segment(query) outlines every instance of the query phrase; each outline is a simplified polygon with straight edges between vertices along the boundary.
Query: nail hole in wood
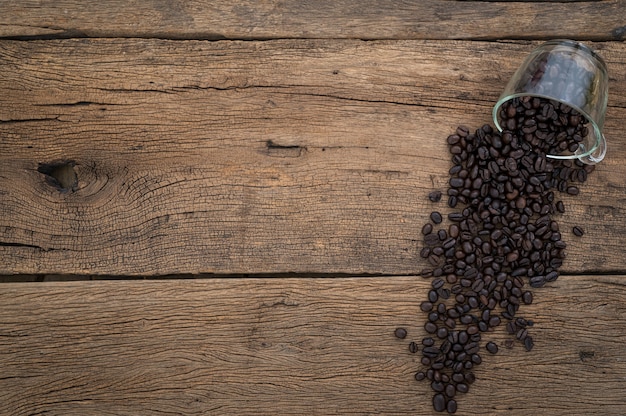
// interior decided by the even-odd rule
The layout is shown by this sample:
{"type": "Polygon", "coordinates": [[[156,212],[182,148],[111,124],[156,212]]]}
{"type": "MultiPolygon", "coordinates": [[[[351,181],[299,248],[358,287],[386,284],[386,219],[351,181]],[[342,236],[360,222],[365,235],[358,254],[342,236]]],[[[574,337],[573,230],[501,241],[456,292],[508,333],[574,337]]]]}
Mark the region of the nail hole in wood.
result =
{"type": "Polygon", "coordinates": [[[40,163],[37,171],[45,175],[47,183],[56,188],[62,192],[76,191],[78,181],[76,173],[74,169],[75,165],[76,165],[74,161],[59,161],[61,162],[40,163]]]}

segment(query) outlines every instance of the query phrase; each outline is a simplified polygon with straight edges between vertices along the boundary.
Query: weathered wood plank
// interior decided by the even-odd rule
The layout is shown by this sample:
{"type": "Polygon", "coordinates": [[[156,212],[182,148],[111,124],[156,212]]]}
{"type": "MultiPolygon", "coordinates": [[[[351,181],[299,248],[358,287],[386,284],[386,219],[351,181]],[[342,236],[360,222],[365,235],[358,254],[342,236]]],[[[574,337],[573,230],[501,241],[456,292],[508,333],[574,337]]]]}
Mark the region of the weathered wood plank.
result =
{"type": "MultiPolygon", "coordinates": [[[[491,106],[516,66],[534,45],[527,43],[432,41],[313,41],[217,42],[137,40],[85,40],[0,42],[0,225],[0,273],[138,275],[184,273],[415,273],[423,267],[418,255],[421,227],[434,207],[446,212],[445,204],[434,205],[425,198],[430,189],[446,189],[450,163],[444,139],[461,123],[476,127],[490,121],[491,106]],[[73,161],[78,181],[74,191],[60,193],[38,170],[39,164],[62,160],[73,161]]],[[[579,223],[588,231],[581,240],[564,233],[570,254],[563,270],[576,272],[625,270],[621,254],[626,241],[625,210],[626,144],[622,140],[626,115],[626,46],[622,43],[600,43],[593,45],[607,60],[611,77],[606,133],[609,140],[609,154],[576,198],[565,198],[568,212],[559,219],[564,231],[579,223]]]]}
{"type": "Polygon", "coordinates": [[[330,4],[318,1],[216,1],[208,2],[196,0],[174,1],[129,1],[83,2],[75,0],[1,2],[0,7],[0,37],[153,37],[183,39],[259,39],[296,38],[418,39],[527,39],[570,38],[590,40],[623,40],[626,34],[625,20],[626,4],[623,0],[564,2],[472,2],[439,0],[403,1],[365,1],[343,0],[330,4]]]}
{"type": "MultiPolygon", "coordinates": [[[[413,381],[413,374],[419,370],[419,354],[411,356],[406,346],[411,339],[421,340],[424,316],[417,306],[427,291],[428,282],[416,277],[293,279],[230,279],[2,284],[0,297],[0,414],[16,416],[45,413],[69,415],[100,414],[239,414],[243,415],[364,414],[431,415],[430,386],[413,381]],[[407,327],[410,336],[403,342],[392,336],[397,325],[407,327]]],[[[484,362],[475,369],[477,380],[468,394],[459,396],[460,415],[625,415],[626,364],[626,288],[624,276],[562,276],[558,281],[535,292],[535,304],[521,308],[520,315],[534,319],[535,348],[528,354],[517,342],[510,350],[503,345],[508,338],[502,326],[484,337],[500,344],[500,352],[494,356],[484,354],[484,362]]]]}

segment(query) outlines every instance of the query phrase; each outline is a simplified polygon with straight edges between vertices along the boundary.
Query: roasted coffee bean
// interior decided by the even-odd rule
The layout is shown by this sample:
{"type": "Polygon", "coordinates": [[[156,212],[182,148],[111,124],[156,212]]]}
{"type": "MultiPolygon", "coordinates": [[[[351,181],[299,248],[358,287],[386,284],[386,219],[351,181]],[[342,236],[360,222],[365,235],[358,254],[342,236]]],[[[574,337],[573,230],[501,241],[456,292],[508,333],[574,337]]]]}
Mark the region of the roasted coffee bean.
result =
{"type": "Polygon", "coordinates": [[[527,351],[531,351],[534,345],[534,343],[532,337],[528,336],[524,339],[524,346],[527,351]]]}
{"type": "Polygon", "coordinates": [[[394,332],[394,334],[397,338],[402,339],[406,338],[407,334],[407,330],[404,328],[397,328],[394,332]]]}
{"type": "Polygon", "coordinates": [[[532,292],[528,291],[525,291],[522,296],[522,299],[525,304],[532,304],[533,300],[533,297],[532,292]]]}
{"type": "Polygon", "coordinates": [[[436,211],[435,211],[430,214],[430,218],[432,222],[436,224],[440,224],[442,221],[442,217],[440,213],[436,211]]]}
{"type": "Polygon", "coordinates": [[[435,411],[439,412],[443,412],[446,408],[446,400],[443,394],[439,393],[433,396],[433,407],[435,411]]]}
{"type": "MultiPolygon", "coordinates": [[[[443,392],[445,388],[443,382],[439,381],[434,381],[431,383],[431,387],[433,391],[438,392],[443,392]]],[[[439,376],[438,378],[440,378],[439,376]]]]}
{"type": "Polygon", "coordinates": [[[462,188],[465,182],[462,178],[451,178],[449,181],[449,185],[453,188],[462,188]]]}
{"type": "Polygon", "coordinates": [[[456,394],[456,388],[453,384],[449,384],[445,386],[445,395],[449,398],[453,398],[456,394]]]}
{"type": "Polygon", "coordinates": [[[572,230],[573,234],[579,237],[583,236],[584,234],[584,230],[579,226],[574,226],[572,230]]]}
{"type": "Polygon", "coordinates": [[[448,330],[444,327],[442,327],[437,330],[437,337],[441,339],[442,339],[446,338],[448,334],[448,330]]]}
{"type": "Polygon", "coordinates": [[[428,358],[435,358],[439,355],[440,351],[439,349],[433,346],[428,346],[430,347],[424,347],[422,350],[422,355],[428,358]]]}
{"type": "Polygon", "coordinates": [[[416,381],[421,381],[425,379],[426,378],[426,374],[422,371],[418,372],[417,372],[414,377],[416,381]]]}
{"type": "Polygon", "coordinates": [[[434,234],[430,233],[424,236],[424,243],[429,246],[435,246],[439,244],[441,242],[440,241],[437,234],[434,234]]]}
{"type": "Polygon", "coordinates": [[[425,331],[431,334],[435,333],[437,330],[437,325],[431,322],[427,322],[424,326],[425,331]]]}
{"type": "Polygon", "coordinates": [[[412,341],[412,342],[409,343],[408,348],[411,353],[417,353],[418,351],[418,347],[416,343],[412,341]]]}
{"type": "Polygon", "coordinates": [[[569,186],[568,188],[567,186],[566,192],[571,195],[578,195],[579,193],[579,188],[575,186],[569,186]]]}
{"type": "Polygon", "coordinates": [[[422,228],[422,234],[426,236],[427,235],[428,235],[433,232],[433,228],[432,224],[428,223],[426,223],[422,228]]]}
{"type": "Polygon", "coordinates": [[[429,193],[428,197],[431,202],[435,203],[440,201],[442,196],[442,192],[440,191],[433,191],[429,193]]]}
{"type": "Polygon", "coordinates": [[[433,346],[435,342],[433,338],[431,337],[424,337],[422,341],[422,345],[426,346],[427,347],[433,346]]]}
{"type": "Polygon", "coordinates": [[[456,413],[457,409],[457,403],[454,399],[450,399],[452,400],[449,400],[446,407],[446,411],[450,414],[452,414],[456,413]]]}
{"type": "Polygon", "coordinates": [[[423,312],[427,312],[431,311],[433,307],[433,303],[428,301],[425,301],[420,304],[420,308],[423,312]]]}
{"type": "Polygon", "coordinates": [[[469,388],[467,384],[463,383],[458,383],[456,386],[456,390],[461,393],[467,393],[469,390],[469,388]]]}
{"type": "Polygon", "coordinates": [[[437,278],[433,280],[431,284],[432,288],[436,290],[439,289],[445,285],[445,284],[444,280],[440,278],[437,278]]]}
{"type": "Polygon", "coordinates": [[[485,346],[488,352],[489,352],[492,354],[496,354],[498,351],[498,345],[493,342],[488,342],[485,346]]]}

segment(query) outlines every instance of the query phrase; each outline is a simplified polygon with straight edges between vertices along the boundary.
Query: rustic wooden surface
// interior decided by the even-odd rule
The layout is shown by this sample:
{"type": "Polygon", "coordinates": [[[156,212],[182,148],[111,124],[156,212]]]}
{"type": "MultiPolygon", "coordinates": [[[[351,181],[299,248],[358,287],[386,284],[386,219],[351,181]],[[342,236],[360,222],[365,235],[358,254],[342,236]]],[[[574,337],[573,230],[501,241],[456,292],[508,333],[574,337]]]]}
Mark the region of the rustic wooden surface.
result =
{"type": "Polygon", "coordinates": [[[577,197],[562,196],[568,212],[557,218],[569,248],[560,279],[535,292],[535,303],[519,312],[534,321],[535,348],[528,354],[518,344],[506,349],[504,327],[491,334],[501,347],[498,355],[485,357],[470,392],[459,399],[459,415],[626,415],[626,264],[622,255],[626,239],[626,126],[626,1],[496,2],[428,0],[417,2],[337,1],[330,6],[314,1],[80,1],[0,2],[0,348],[0,415],[171,414],[289,414],[432,415],[430,387],[412,380],[420,358],[407,352],[408,341],[422,339],[424,316],[418,309],[430,283],[413,275],[425,266],[419,256],[421,227],[432,209],[448,212],[444,202],[432,205],[425,196],[432,189],[445,190],[450,163],[444,139],[459,123],[475,128],[490,121],[491,107],[518,64],[534,46],[549,38],[583,39],[607,60],[610,94],[605,130],[610,150],[577,197]],[[400,341],[392,335],[398,325],[409,329],[409,340],[400,341]],[[581,239],[566,231],[579,224],[587,231],[581,239]]]}
{"type": "MultiPolygon", "coordinates": [[[[17,416],[36,414],[76,415],[95,414],[130,415],[184,414],[291,415],[329,414],[354,415],[431,415],[430,386],[413,380],[413,374],[420,369],[419,356],[408,352],[408,341],[424,337],[422,313],[416,313],[416,300],[428,287],[421,277],[395,277],[376,278],[264,279],[226,279],[100,282],[4,283],[0,292],[0,363],[0,414],[17,416]],[[403,341],[392,336],[397,326],[408,328],[409,336],[403,341]]],[[[623,415],[626,366],[623,335],[626,331],[626,281],[623,276],[564,276],[549,287],[536,292],[535,303],[519,311],[534,321],[535,348],[529,354],[517,343],[507,350],[502,327],[491,335],[501,347],[496,356],[485,356],[469,393],[459,396],[460,415],[623,415]]]]}
{"type": "Polygon", "coordinates": [[[133,37],[180,39],[266,39],[289,38],[418,39],[525,39],[572,38],[587,40],[624,40],[626,36],[626,0],[583,1],[577,0],[509,2],[432,0],[406,1],[338,0],[331,3],[295,0],[243,0],[239,1],[221,0],[209,2],[198,0],[112,0],[99,2],[75,0],[27,0],[18,2],[1,2],[0,7],[0,36],[26,39],[60,37],[133,37]]]}
{"type": "MultiPolygon", "coordinates": [[[[0,178],[0,230],[2,234],[0,273],[143,275],[185,273],[417,273],[422,267],[418,256],[419,232],[431,209],[447,210],[444,203],[433,205],[425,197],[432,188],[445,190],[450,164],[445,139],[459,123],[477,127],[490,121],[491,108],[508,77],[534,44],[443,41],[326,41],[216,42],[104,39],[102,40],[4,41],[0,53],[0,90],[0,178]],[[39,163],[73,160],[78,181],[75,191],[59,192],[38,169],[39,163]]],[[[565,272],[621,271],[624,262],[619,254],[626,241],[624,193],[626,144],[621,139],[626,111],[626,44],[610,42],[593,45],[605,55],[612,75],[609,115],[605,126],[610,152],[577,198],[566,198],[567,214],[560,219],[565,231],[580,223],[588,233],[569,247],[565,272]],[[603,250],[594,249],[602,239],[603,250]]],[[[565,232],[567,243],[574,237],[565,232]]]]}

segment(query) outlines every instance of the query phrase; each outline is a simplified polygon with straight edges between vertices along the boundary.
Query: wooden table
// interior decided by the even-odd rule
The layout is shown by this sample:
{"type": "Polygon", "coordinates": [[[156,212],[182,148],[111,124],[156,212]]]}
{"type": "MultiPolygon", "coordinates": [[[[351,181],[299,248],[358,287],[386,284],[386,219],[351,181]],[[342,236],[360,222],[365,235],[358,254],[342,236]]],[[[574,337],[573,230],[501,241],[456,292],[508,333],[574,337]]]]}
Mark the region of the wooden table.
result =
{"type": "Polygon", "coordinates": [[[459,415],[626,415],[626,162],[626,2],[621,0],[568,2],[335,1],[101,1],[54,0],[0,3],[0,346],[0,415],[280,415],[432,415],[430,386],[413,380],[421,355],[408,352],[407,343],[424,337],[424,315],[419,309],[431,282],[416,276],[423,267],[420,230],[434,208],[449,212],[444,202],[434,206],[426,197],[432,189],[446,190],[450,159],[444,139],[461,123],[475,128],[491,121],[491,109],[509,77],[533,47],[550,38],[581,39],[605,57],[611,77],[605,133],[609,141],[608,154],[576,197],[560,196],[568,210],[557,218],[563,231],[581,224],[587,233],[580,239],[564,231],[569,252],[559,280],[535,291],[535,302],[522,312],[534,321],[535,348],[528,353],[518,344],[506,349],[503,325],[492,334],[501,347],[498,355],[485,357],[470,392],[459,397],[459,415]],[[408,328],[409,338],[400,341],[393,334],[396,327],[408,328]]]}

